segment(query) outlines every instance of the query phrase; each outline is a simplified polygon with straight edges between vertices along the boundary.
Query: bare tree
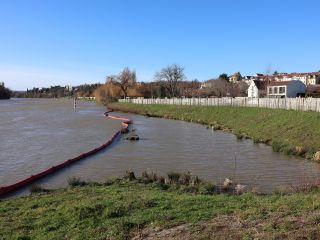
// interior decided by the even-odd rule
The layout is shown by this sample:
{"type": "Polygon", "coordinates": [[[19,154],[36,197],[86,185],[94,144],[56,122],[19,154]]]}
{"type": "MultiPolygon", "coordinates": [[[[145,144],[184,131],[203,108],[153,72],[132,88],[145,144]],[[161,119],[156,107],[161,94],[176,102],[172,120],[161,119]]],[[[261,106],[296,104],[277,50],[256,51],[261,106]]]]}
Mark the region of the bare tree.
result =
{"type": "Polygon", "coordinates": [[[271,63],[269,63],[266,67],[265,71],[265,75],[267,76],[271,75],[272,71],[273,71],[273,67],[271,63]]]}
{"type": "Polygon", "coordinates": [[[121,73],[120,71],[120,74],[116,76],[111,76],[107,77],[107,81],[111,82],[118,86],[119,86],[123,93],[124,98],[126,98],[128,96],[128,92],[129,88],[133,87],[136,83],[136,74],[135,70],[132,70],[132,71],[127,67],[125,67],[121,73]]]}
{"type": "Polygon", "coordinates": [[[185,80],[184,69],[183,67],[177,64],[172,64],[163,69],[159,72],[156,73],[155,76],[156,81],[162,82],[166,83],[164,85],[170,96],[171,97],[176,97],[179,93],[178,88],[178,84],[183,81],[185,80]]]}

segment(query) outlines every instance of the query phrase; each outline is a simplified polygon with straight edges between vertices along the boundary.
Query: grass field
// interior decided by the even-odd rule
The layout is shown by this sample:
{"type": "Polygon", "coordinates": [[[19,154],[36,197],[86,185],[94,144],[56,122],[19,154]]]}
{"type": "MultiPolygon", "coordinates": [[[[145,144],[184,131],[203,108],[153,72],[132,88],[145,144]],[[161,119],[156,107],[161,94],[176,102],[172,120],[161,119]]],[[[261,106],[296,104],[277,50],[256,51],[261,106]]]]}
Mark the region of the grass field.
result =
{"type": "Polygon", "coordinates": [[[121,239],[150,237],[154,239],[282,239],[320,239],[320,191],[318,187],[310,187],[305,190],[292,193],[283,193],[279,192],[266,196],[261,196],[250,192],[241,195],[227,194],[215,194],[208,192],[198,192],[186,190],[188,187],[175,184],[168,186],[157,182],[147,183],[140,180],[128,180],[120,179],[99,184],[94,183],[41,193],[34,193],[29,196],[5,200],[0,200],[0,239],[121,239]]]}
{"type": "Polygon", "coordinates": [[[222,107],[212,106],[208,107],[200,106],[153,105],[144,105],[125,103],[111,103],[108,107],[115,110],[152,116],[176,119],[180,120],[196,122],[212,126],[214,128],[232,132],[240,138],[251,138],[253,141],[266,143],[272,146],[275,151],[305,157],[309,159],[315,159],[315,153],[320,150],[320,113],[314,112],[301,112],[290,110],[272,109],[256,108],[234,107],[222,107]]]}

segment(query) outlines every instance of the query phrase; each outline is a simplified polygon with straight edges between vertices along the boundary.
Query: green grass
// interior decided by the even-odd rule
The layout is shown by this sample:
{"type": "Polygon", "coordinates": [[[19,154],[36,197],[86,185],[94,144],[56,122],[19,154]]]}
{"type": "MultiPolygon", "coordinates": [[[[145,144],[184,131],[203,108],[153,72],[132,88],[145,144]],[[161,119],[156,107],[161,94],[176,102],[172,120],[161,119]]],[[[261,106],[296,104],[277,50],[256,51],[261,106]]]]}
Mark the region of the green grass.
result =
{"type": "Polygon", "coordinates": [[[236,107],[221,107],[213,106],[209,107],[199,106],[154,105],[144,105],[124,103],[114,103],[107,106],[115,110],[140,114],[148,114],[149,116],[169,118],[195,122],[212,126],[215,129],[221,129],[232,132],[240,138],[251,138],[255,142],[263,142],[271,145],[275,151],[301,156],[311,159],[314,155],[314,153],[320,150],[320,113],[314,112],[302,112],[290,110],[236,107]]]}
{"type": "MultiPolygon", "coordinates": [[[[306,192],[299,192],[291,194],[276,193],[268,196],[259,196],[252,193],[246,193],[242,195],[221,194],[217,195],[207,195],[184,193],[171,187],[165,190],[157,184],[144,184],[137,181],[129,181],[120,180],[99,184],[92,184],[55,190],[44,193],[34,193],[28,196],[0,201],[0,239],[126,239],[144,230],[171,228],[183,224],[190,224],[187,229],[189,239],[206,239],[210,236],[221,236],[216,239],[227,239],[233,237],[247,239],[262,236],[266,239],[289,237],[293,239],[303,236],[312,238],[316,232],[319,238],[320,200],[320,190],[315,188],[306,192]],[[233,231],[235,220],[243,224],[233,231]],[[225,227],[221,228],[222,223],[225,227]]],[[[187,236],[181,236],[182,240],[187,236]]]]}

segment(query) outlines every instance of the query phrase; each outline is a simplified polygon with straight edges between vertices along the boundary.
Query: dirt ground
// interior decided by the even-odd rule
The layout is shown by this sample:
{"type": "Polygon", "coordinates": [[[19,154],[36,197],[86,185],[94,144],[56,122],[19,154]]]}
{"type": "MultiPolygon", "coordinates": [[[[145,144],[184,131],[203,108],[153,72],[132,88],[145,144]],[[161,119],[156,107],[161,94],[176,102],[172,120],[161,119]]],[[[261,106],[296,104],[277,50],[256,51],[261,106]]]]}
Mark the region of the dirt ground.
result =
{"type": "Polygon", "coordinates": [[[320,239],[320,211],[314,212],[314,211],[307,214],[294,216],[283,216],[280,214],[265,219],[253,220],[242,220],[235,216],[220,216],[213,219],[212,220],[195,225],[185,224],[173,227],[169,229],[146,228],[139,232],[135,232],[132,237],[133,240],[155,240],[166,239],[170,240],[201,239],[272,239],[320,239]]]}

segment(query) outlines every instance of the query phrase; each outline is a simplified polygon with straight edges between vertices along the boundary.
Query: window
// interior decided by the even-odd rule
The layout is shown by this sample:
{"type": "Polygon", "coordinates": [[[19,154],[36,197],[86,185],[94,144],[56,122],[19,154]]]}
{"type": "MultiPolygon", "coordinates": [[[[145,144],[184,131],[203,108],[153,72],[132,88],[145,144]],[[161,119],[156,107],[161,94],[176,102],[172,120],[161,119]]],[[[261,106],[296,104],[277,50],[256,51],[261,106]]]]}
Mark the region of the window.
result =
{"type": "Polygon", "coordinates": [[[285,93],[285,87],[279,87],[279,93],[281,94],[285,93]]]}
{"type": "Polygon", "coordinates": [[[274,87],[274,94],[277,94],[278,92],[278,87],[274,87]]]}
{"type": "Polygon", "coordinates": [[[269,87],[268,89],[268,93],[271,94],[272,94],[272,87],[269,87]]]}

